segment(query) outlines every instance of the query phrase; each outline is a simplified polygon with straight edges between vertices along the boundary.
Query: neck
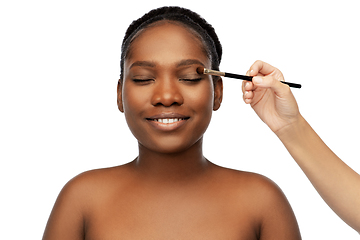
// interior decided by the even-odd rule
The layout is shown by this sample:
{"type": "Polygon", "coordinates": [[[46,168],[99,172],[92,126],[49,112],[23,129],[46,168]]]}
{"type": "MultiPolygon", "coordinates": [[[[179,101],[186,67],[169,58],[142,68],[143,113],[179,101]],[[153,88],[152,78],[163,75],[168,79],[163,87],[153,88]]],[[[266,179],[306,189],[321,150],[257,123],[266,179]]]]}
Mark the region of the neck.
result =
{"type": "Polygon", "coordinates": [[[153,151],[147,148],[139,143],[139,156],[133,163],[138,172],[148,179],[150,179],[170,182],[179,181],[184,181],[192,179],[195,177],[199,176],[209,167],[210,163],[203,155],[202,150],[202,138],[192,146],[185,150],[180,152],[166,153],[161,153],[153,151]]]}

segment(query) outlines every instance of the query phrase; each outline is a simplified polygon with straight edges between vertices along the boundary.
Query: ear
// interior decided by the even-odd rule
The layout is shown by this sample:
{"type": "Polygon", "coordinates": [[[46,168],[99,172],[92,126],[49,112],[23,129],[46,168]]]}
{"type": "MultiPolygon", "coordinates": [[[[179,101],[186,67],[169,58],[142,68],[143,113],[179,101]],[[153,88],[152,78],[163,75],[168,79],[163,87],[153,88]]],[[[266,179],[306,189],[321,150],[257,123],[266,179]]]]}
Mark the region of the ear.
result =
{"type": "Polygon", "coordinates": [[[214,101],[213,110],[215,111],[219,109],[222,101],[223,93],[223,83],[221,78],[219,78],[214,84],[214,101]]]}
{"type": "Polygon", "coordinates": [[[124,112],[122,98],[122,83],[121,79],[118,80],[117,91],[117,101],[118,109],[122,112],[124,112]]]}

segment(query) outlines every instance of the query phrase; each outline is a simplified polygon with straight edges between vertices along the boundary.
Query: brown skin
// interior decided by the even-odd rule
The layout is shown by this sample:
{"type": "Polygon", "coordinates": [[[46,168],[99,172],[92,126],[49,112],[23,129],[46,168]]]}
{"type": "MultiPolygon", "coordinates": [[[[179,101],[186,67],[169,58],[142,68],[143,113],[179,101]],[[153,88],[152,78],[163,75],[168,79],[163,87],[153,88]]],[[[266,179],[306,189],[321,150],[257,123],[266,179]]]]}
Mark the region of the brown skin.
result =
{"type": "Polygon", "coordinates": [[[211,118],[212,112],[220,107],[222,96],[222,80],[217,81],[214,85],[209,76],[201,76],[196,73],[196,68],[200,66],[211,68],[210,61],[202,49],[201,41],[192,34],[187,28],[169,23],[165,23],[146,29],[133,41],[129,57],[125,60],[124,81],[118,88],[118,104],[120,111],[124,112],[129,126],[139,143],[139,156],[133,161],[122,166],[85,172],[71,180],[62,190],[56,202],[44,234],[43,240],[65,239],[69,240],[152,239],[259,239],[263,240],[276,239],[301,239],[296,220],[290,206],[281,190],[270,180],[260,175],[223,168],[210,163],[202,154],[202,138],[211,118]],[[150,120],[153,116],[170,113],[183,115],[183,120],[171,125],[166,125],[150,120]],[[201,78],[198,82],[183,80],[201,78]],[[149,79],[144,82],[139,82],[135,79],[149,79]]]}

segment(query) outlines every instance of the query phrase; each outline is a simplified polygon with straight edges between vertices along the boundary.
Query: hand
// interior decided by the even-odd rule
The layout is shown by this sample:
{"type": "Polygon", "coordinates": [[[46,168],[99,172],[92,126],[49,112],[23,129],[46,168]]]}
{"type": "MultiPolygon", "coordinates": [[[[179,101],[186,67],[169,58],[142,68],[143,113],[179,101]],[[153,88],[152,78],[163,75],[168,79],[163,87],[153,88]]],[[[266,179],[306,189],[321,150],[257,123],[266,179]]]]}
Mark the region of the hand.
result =
{"type": "Polygon", "coordinates": [[[298,106],[289,86],[280,82],[284,80],[283,74],[276,68],[262,61],[256,61],[250,68],[246,75],[254,76],[253,81],[243,81],[242,87],[244,103],[250,104],[261,120],[267,124],[273,132],[277,134],[283,128],[290,125],[299,120],[300,116],[298,106]]]}

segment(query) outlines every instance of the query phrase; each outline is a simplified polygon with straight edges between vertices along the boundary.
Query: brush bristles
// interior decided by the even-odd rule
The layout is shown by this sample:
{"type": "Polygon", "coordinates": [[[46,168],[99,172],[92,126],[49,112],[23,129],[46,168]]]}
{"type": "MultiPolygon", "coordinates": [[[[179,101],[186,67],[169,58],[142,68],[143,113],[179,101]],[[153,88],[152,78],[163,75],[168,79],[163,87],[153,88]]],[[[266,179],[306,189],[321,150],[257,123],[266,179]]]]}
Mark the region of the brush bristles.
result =
{"type": "Polygon", "coordinates": [[[205,68],[201,67],[198,67],[196,70],[198,74],[204,74],[204,72],[205,68]]]}
{"type": "Polygon", "coordinates": [[[197,71],[198,74],[204,74],[218,76],[225,76],[225,73],[213,70],[207,69],[203,67],[198,67],[196,71],[197,71]]]}
{"type": "Polygon", "coordinates": [[[223,72],[212,70],[204,68],[203,70],[203,74],[213,75],[216,76],[221,76],[219,77],[225,76],[225,73],[223,72]]]}

